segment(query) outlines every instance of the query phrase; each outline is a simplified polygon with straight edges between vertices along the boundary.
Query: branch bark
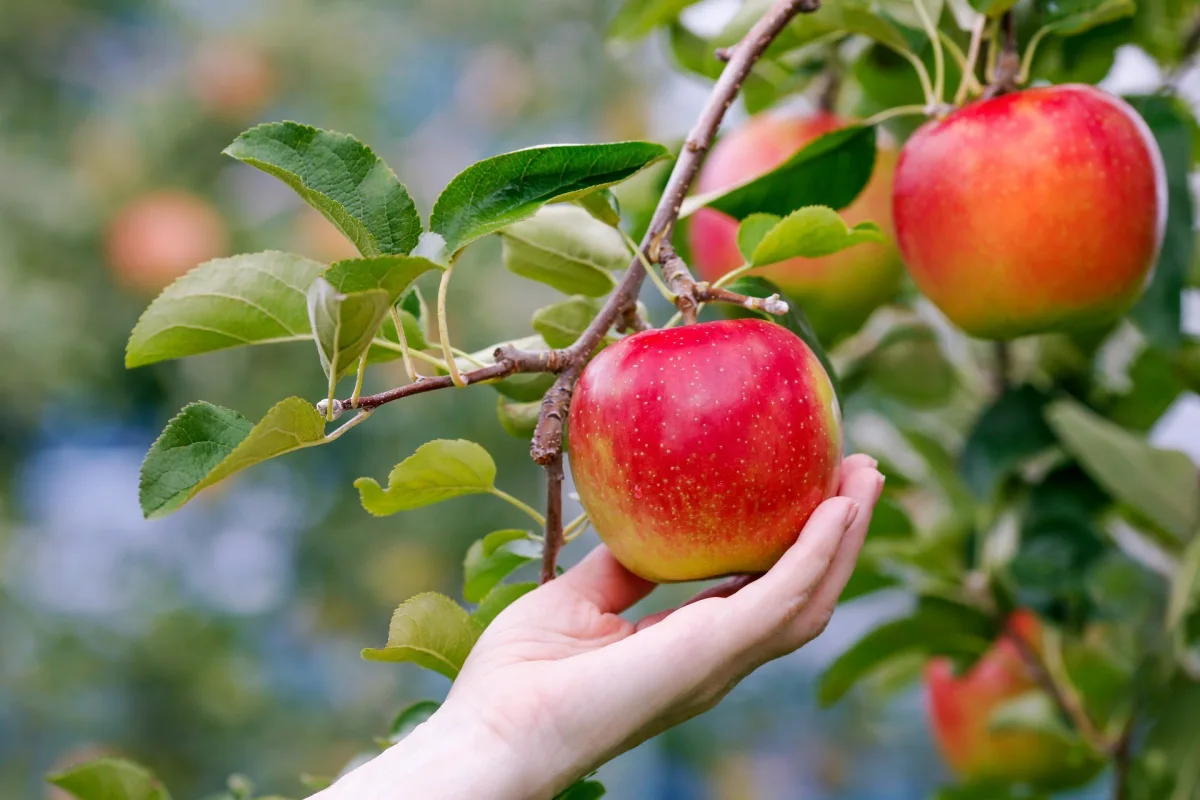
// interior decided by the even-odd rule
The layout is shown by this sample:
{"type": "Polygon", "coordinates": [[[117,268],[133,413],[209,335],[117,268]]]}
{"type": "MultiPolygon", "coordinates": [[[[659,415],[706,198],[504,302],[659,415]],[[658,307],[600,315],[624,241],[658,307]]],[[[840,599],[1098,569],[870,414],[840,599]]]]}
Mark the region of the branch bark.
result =
{"type": "Polygon", "coordinates": [[[995,71],[993,79],[980,97],[985,100],[1018,90],[1017,77],[1020,72],[1020,58],[1017,48],[1014,13],[1009,9],[1001,18],[999,35],[1002,39],[1000,52],[997,58],[995,71]]]}
{"type": "Polygon", "coordinates": [[[1014,644],[1034,679],[1044,689],[1082,738],[1097,752],[1109,756],[1113,754],[1114,747],[1095,726],[1077,698],[1057,682],[1035,647],[1023,637],[1010,629],[1006,633],[1014,644]]]}
{"type": "Polygon", "coordinates": [[[545,467],[547,482],[547,502],[545,516],[546,520],[540,581],[543,585],[556,577],[557,555],[563,543],[564,534],[563,529],[562,499],[563,465],[561,449],[545,467]]]}

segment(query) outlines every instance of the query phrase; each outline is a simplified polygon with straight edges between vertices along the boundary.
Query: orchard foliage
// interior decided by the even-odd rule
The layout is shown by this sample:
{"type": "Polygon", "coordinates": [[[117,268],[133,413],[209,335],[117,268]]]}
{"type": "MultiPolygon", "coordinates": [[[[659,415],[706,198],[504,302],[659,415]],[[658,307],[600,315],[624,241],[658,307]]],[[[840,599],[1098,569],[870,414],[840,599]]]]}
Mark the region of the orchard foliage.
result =
{"type": "MultiPolygon", "coordinates": [[[[1109,72],[1117,46],[1140,47],[1171,77],[1193,53],[1199,5],[1190,1],[824,0],[816,11],[795,15],[750,63],[740,93],[747,112],[763,112],[802,97],[857,122],[814,139],[773,168],[726,189],[683,199],[693,177],[665,179],[672,160],[683,172],[712,142],[546,145],[494,156],[461,170],[424,214],[393,170],[355,137],[293,122],[261,124],[238,137],[224,152],[283,181],[347,236],[361,256],[328,265],[275,251],[204,262],[166,288],[143,313],[127,344],[129,368],[230,348],[309,340],[328,390],[319,398],[283,398],[258,421],[204,401],[188,405],[169,422],[143,464],[139,498],[147,518],[170,514],[208,487],[260,462],[332,442],[410,394],[487,383],[497,395],[498,424],[547,453],[552,510],[562,464],[552,428],[585,358],[641,327],[679,324],[633,303],[644,268],[686,318],[707,301],[727,315],[759,314],[788,327],[812,347],[835,383],[850,445],[878,457],[889,482],[844,601],[887,589],[909,595],[908,611],[869,632],[834,661],[820,680],[819,699],[832,704],[863,683],[894,686],[935,660],[964,675],[1013,635],[1004,624],[1020,608],[1040,618],[1040,641],[1016,644],[1019,692],[995,698],[973,729],[1079,754],[1069,768],[1030,773],[1000,760],[980,784],[967,775],[941,797],[1040,797],[1106,770],[1120,798],[1200,798],[1200,478],[1187,455],[1151,446],[1146,434],[1178,395],[1200,388],[1200,343],[1183,328],[1182,301],[1196,254],[1188,180],[1199,148],[1194,117],[1168,84],[1158,93],[1126,98],[1148,125],[1165,161],[1168,202],[1165,233],[1152,278],[1132,311],[1116,321],[986,346],[955,331],[909,283],[841,341],[820,342],[794,297],[780,315],[776,288],[752,271],[793,258],[815,258],[884,241],[881,220],[849,225],[836,213],[854,202],[873,175],[881,142],[904,142],[921,118],[1033,83],[1097,82],[1109,72]],[[453,345],[445,293],[463,250],[493,233],[503,241],[503,265],[517,278],[544,283],[564,295],[501,343],[468,351],[453,345]],[[687,266],[688,221],[704,206],[736,220],[741,266],[709,285],[666,274],[675,251],[687,266]],[[364,375],[390,361],[407,383],[377,395],[362,394],[364,375]]],[[[586,529],[588,514],[567,522],[507,493],[487,450],[467,440],[433,440],[383,475],[355,481],[365,512],[388,516],[469,495],[490,495],[526,512],[529,527],[491,532],[465,553],[463,604],[440,594],[418,594],[395,610],[384,646],[362,652],[370,660],[412,663],[454,679],[481,632],[508,603],[536,586],[512,577],[534,561],[552,578],[558,547],[586,529]]],[[[781,3],[745,0],[721,32],[703,37],[687,26],[687,1],[625,0],[607,33],[625,44],[653,34],[664,37],[680,70],[713,82],[754,46],[746,32],[781,3]]],[[[107,759],[50,778],[81,800],[166,800],[168,792],[144,768],[107,759]]],[[[433,712],[427,701],[402,711],[377,744],[388,748],[433,712]]],[[[585,779],[562,796],[599,797],[603,787],[585,779]]],[[[227,797],[249,800],[254,788],[235,776],[227,797]]]]}

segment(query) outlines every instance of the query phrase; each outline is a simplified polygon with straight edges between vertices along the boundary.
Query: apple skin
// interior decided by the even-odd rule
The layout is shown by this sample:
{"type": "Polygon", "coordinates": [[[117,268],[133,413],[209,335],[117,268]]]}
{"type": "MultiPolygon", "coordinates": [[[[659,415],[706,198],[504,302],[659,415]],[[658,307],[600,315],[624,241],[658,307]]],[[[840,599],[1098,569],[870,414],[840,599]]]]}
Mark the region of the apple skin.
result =
{"type": "Polygon", "coordinates": [[[1005,632],[968,672],[956,677],[950,659],[936,658],[926,666],[925,675],[932,728],[940,751],[953,772],[962,780],[970,782],[1016,782],[1047,786],[1071,786],[1089,778],[1095,771],[1096,763],[1054,736],[1034,732],[1016,731],[992,732],[989,727],[992,714],[1001,705],[1039,687],[1011,636],[1018,636],[1040,652],[1042,637],[1040,620],[1029,610],[1018,610],[1008,618],[1005,632]]]}
{"type": "MultiPolygon", "coordinates": [[[[770,280],[801,305],[822,342],[831,343],[858,330],[874,309],[889,301],[898,291],[904,270],[894,240],[891,216],[892,176],[898,156],[894,148],[880,147],[872,177],[857,199],[840,213],[849,225],[870,220],[879,224],[889,240],[888,244],[865,243],[825,257],[809,259],[799,257],[751,271],[770,280]]],[[[725,189],[747,182],[775,168],[819,136],[852,123],[825,112],[805,117],[763,113],[719,139],[697,178],[698,194],[725,189]]],[[[694,213],[687,230],[692,259],[700,275],[711,282],[745,263],[736,243],[737,220],[707,207],[694,213]]]]}
{"type": "Polygon", "coordinates": [[[1167,207],[1165,174],[1161,154],[1142,118],[1124,102],[1088,85],[1064,85],[1031,89],[971,104],[921,127],[902,148],[894,180],[893,211],[900,249],[916,285],[950,320],[972,336],[1001,340],[1034,333],[1095,327],[1116,318],[1129,309],[1144,289],[1161,245],[1167,207]]]}
{"type": "Polygon", "coordinates": [[[570,466],[581,501],[600,537],[624,566],[642,577],[658,582],[694,580],[729,574],[767,571],[796,540],[813,510],[836,491],[842,448],[841,416],[831,382],[812,350],[789,330],[761,319],[738,319],[641,332],[607,347],[588,364],[577,385],[569,409],[570,466]]]}

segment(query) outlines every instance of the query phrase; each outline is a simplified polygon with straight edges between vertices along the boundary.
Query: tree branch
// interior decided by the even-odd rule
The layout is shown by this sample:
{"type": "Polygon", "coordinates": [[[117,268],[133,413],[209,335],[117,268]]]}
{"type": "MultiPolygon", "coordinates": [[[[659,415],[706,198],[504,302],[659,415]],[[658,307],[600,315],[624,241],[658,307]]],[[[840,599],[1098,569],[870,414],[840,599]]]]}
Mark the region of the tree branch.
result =
{"type": "Polygon", "coordinates": [[[1078,733],[1096,752],[1106,755],[1112,755],[1114,747],[1095,726],[1076,696],[1058,683],[1034,646],[1010,627],[1007,633],[1036,682],[1044,689],[1078,733]]]}
{"type": "Polygon", "coordinates": [[[997,57],[993,79],[982,94],[981,99],[988,99],[1017,90],[1017,77],[1021,71],[1020,57],[1017,48],[1014,13],[1009,9],[1001,18],[998,36],[1002,38],[1000,53],[997,57]]]}
{"type": "Polygon", "coordinates": [[[713,302],[721,302],[740,306],[747,309],[779,315],[788,313],[789,306],[777,293],[765,298],[742,295],[713,285],[707,282],[695,282],[686,265],[669,244],[665,243],[659,248],[664,280],[676,297],[676,303],[685,324],[695,323],[701,304],[713,302]]]}
{"type": "Polygon", "coordinates": [[[543,549],[543,558],[540,578],[540,582],[544,584],[556,577],[557,556],[564,539],[562,507],[562,493],[563,469],[561,449],[546,466],[547,488],[546,522],[543,549]]]}

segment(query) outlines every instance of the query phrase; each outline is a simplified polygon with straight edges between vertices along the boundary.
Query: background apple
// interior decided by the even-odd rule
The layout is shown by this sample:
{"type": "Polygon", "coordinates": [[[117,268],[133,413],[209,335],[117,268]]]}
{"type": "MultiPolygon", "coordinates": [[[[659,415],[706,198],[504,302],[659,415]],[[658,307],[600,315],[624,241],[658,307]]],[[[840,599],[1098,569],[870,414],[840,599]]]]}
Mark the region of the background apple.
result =
{"type": "Polygon", "coordinates": [[[204,199],[185,191],[165,190],[143,194],[120,210],[109,225],[106,244],[107,256],[111,269],[124,285],[148,293],[156,292],[204,261],[226,254],[229,243],[227,228],[216,208],[204,199]]]}
{"type": "Polygon", "coordinates": [[[779,325],[756,319],[741,319],[646,331],[624,339],[602,351],[585,369],[569,405],[570,462],[578,491],[597,531],[619,561],[637,574],[656,581],[680,581],[767,570],[793,542],[815,507],[834,492],[842,449],[841,417],[831,383],[815,355],[798,337],[779,325]]]}
{"type": "Polygon", "coordinates": [[[1006,631],[984,655],[964,675],[956,676],[950,659],[935,659],[926,666],[926,679],[933,730],[939,749],[946,761],[959,778],[973,782],[1024,782],[1041,785],[1069,785],[1094,770],[1093,761],[1076,747],[1053,735],[1029,731],[991,731],[992,714],[1002,705],[1039,688],[1012,636],[1018,636],[1037,650],[1041,649],[1041,623],[1031,611],[1021,610],[1009,616],[1006,631]]]}
{"type": "MultiPolygon", "coordinates": [[[[895,296],[904,270],[895,246],[890,244],[868,243],[816,259],[796,258],[754,270],[775,283],[800,304],[823,342],[830,343],[858,329],[874,309],[895,296]]],[[[718,140],[697,179],[697,193],[721,190],[746,182],[777,167],[817,137],[851,123],[826,112],[806,117],[762,113],[718,140]]],[[[687,230],[694,263],[703,279],[714,280],[745,262],[736,245],[737,221],[716,210],[704,208],[695,213],[687,230]]],[[[885,146],[878,151],[873,176],[860,195],[841,215],[851,225],[870,220],[879,224],[890,239],[894,238],[891,216],[892,177],[897,156],[894,150],[885,146]]]]}
{"type": "Polygon", "coordinates": [[[1112,320],[1132,306],[1144,287],[1162,239],[1166,210],[1166,184],[1161,153],[1142,118],[1124,102],[1090,86],[1069,85],[1033,89],[974,103],[919,129],[902,149],[894,182],[894,214],[898,241],[906,263],[918,287],[960,328],[977,337],[1001,339],[1056,329],[1091,326],[1112,320]]]}

